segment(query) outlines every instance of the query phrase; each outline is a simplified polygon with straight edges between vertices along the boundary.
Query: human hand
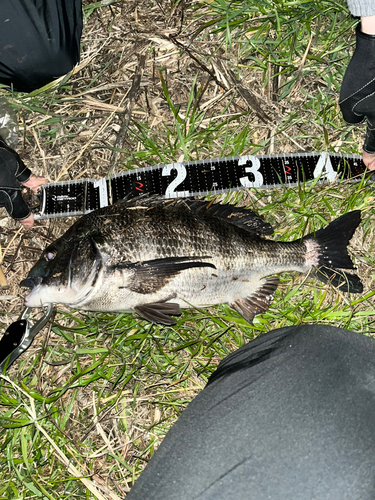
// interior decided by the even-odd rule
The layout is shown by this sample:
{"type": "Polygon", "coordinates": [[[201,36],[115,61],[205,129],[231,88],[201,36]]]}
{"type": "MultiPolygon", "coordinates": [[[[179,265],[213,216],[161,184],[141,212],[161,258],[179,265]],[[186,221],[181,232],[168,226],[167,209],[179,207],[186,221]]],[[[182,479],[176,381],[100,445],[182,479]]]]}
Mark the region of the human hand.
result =
{"type": "Polygon", "coordinates": [[[356,48],[345,74],[341,88],[339,104],[345,121],[350,124],[357,124],[367,120],[367,125],[366,138],[363,147],[363,160],[366,166],[370,169],[375,169],[375,56],[375,16],[361,17],[361,22],[356,29],[356,48]]]}
{"type": "Polygon", "coordinates": [[[368,153],[364,151],[362,157],[362,159],[366,167],[370,170],[375,170],[375,153],[368,153]]]}
{"type": "Polygon", "coordinates": [[[35,194],[41,185],[48,182],[47,178],[34,176],[25,165],[17,153],[11,148],[7,146],[0,136],[0,206],[4,206],[11,217],[20,221],[24,228],[28,229],[32,227],[34,222],[34,218],[28,205],[22,195],[22,186],[29,187],[35,194]]]}

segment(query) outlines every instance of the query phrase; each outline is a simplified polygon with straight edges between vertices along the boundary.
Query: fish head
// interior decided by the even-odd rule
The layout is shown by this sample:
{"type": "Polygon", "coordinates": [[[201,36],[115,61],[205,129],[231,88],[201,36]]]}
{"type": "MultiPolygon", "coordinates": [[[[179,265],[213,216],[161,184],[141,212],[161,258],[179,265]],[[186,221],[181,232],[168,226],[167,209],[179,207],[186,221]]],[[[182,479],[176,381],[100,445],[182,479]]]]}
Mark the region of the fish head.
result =
{"type": "Polygon", "coordinates": [[[46,248],[37,262],[30,271],[26,279],[19,283],[21,287],[31,288],[30,293],[24,298],[25,306],[30,307],[41,307],[49,303],[59,303],[74,307],[84,303],[89,297],[93,291],[103,268],[103,258],[99,247],[101,239],[95,232],[72,236],[67,233],[46,248]]]}

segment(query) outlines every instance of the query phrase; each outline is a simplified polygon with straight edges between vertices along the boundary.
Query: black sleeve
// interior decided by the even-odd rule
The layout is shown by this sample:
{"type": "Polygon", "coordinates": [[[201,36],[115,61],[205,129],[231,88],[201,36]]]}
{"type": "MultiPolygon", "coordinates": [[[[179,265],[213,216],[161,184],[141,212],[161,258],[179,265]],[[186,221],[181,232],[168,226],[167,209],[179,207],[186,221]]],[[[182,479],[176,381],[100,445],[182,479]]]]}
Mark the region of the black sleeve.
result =
{"type": "Polygon", "coordinates": [[[13,86],[16,91],[30,92],[69,72],[79,60],[80,46],[80,40],[82,29],[82,15],[81,0],[0,0],[0,83],[13,86]]]}
{"type": "Polygon", "coordinates": [[[0,188],[21,189],[20,184],[28,181],[31,175],[31,171],[26,166],[18,154],[4,142],[0,136],[0,188]]]}
{"type": "Polygon", "coordinates": [[[22,190],[21,183],[27,182],[31,175],[31,171],[25,165],[20,157],[12,148],[8,147],[4,141],[0,138],[0,206],[4,206],[9,214],[15,219],[20,220],[27,218],[31,213],[29,208],[22,195],[22,190]]]}
{"type": "Polygon", "coordinates": [[[360,23],[356,28],[356,49],[346,70],[341,88],[339,105],[345,121],[350,124],[357,124],[366,120],[367,124],[366,137],[363,149],[369,153],[375,153],[375,36],[364,33],[362,33],[360,23]]]}

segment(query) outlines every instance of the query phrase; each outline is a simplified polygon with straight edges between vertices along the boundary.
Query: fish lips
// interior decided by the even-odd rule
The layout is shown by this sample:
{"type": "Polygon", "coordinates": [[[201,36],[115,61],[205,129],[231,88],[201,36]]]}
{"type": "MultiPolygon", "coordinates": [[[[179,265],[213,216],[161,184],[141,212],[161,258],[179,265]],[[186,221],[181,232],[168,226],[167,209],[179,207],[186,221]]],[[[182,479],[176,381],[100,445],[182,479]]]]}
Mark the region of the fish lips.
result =
{"type": "Polygon", "coordinates": [[[34,304],[34,298],[38,293],[37,291],[42,283],[43,279],[40,277],[30,277],[30,276],[20,282],[19,286],[23,288],[27,288],[31,289],[31,290],[28,295],[25,296],[24,301],[25,306],[30,307],[40,307],[44,304],[42,303],[34,304]]]}
{"type": "MultiPolygon", "coordinates": [[[[24,298],[24,305],[27,307],[42,307],[50,303],[56,302],[56,290],[54,289],[52,290],[43,285],[43,277],[32,277],[28,276],[28,277],[20,282],[20,287],[31,289],[28,294],[24,298]]],[[[59,291],[60,296],[66,293],[66,289],[59,291]]]]}

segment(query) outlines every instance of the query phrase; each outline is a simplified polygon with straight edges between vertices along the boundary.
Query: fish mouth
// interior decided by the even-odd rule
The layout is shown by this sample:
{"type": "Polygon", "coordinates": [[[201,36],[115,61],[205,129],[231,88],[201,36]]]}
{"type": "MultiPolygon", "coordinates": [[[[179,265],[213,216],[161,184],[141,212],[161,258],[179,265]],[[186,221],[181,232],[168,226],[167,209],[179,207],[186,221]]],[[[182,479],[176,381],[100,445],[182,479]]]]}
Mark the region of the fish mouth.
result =
{"type": "Polygon", "coordinates": [[[24,298],[24,305],[27,307],[41,307],[44,305],[40,299],[39,301],[41,303],[35,303],[34,298],[38,295],[38,291],[41,287],[40,286],[42,282],[42,278],[38,277],[34,278],[30,277],[25,278],[27,279],[22,280],[19,284],[20,287],[30,289],[30,292],[24,298]]]}
{"type": "Polygon", "coordinates": [[[65,296],[67,292],[67,288],[63,286],[54,286],[50,287],[43,284],[43,277],[30,277],[30,276],[20,282],[19,286],[23,288],[27,288],[31,291],[24,297],[24,305],[27,307],[43,307],[50,303],[57,303],[61,301],[61,298],[65,296]]]}

